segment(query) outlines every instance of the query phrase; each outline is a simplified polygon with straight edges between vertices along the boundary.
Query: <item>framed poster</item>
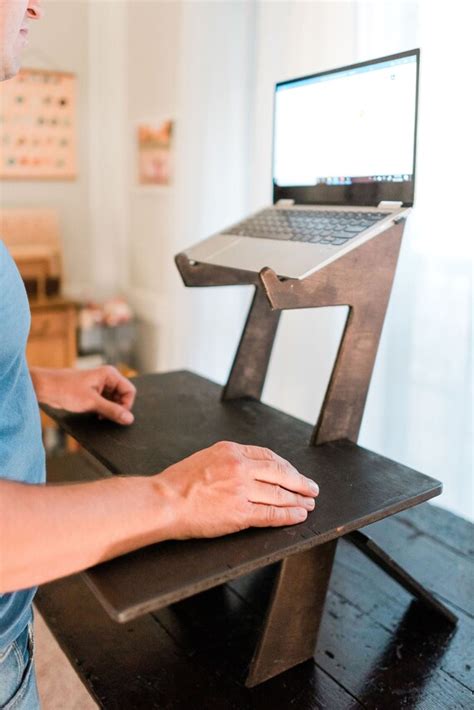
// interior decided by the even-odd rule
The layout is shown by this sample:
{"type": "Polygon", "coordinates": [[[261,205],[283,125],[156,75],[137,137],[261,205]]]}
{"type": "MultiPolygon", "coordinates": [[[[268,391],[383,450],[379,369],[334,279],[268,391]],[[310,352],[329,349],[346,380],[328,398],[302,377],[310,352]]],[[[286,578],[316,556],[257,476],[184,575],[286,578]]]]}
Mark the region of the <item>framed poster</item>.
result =
{"type": "Polygon", "coordinates": [[[173,123],[170,119],[157,124],[141,123],[137,125],[138,186],[148,185],[163,186],[171,185],[172,180],[172,147],[173,123]]]}
{"type": "Polygon", "coordinates": [[[77,172],[76,159],[77,149],[76,126],[76,78],[74,74],[47,70],[23,69],[13,79],[0,83],[0,179],[75,179],[77,172]]]}

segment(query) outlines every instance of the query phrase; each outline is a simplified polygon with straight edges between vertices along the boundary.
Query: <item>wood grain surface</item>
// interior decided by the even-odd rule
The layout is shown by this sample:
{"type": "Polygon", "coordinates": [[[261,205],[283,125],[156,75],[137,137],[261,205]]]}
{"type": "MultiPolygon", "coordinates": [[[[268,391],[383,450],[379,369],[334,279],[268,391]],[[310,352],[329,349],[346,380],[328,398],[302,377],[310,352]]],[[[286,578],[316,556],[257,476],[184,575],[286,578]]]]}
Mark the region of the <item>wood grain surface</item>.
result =
{"type": "Polygon", "coordinates": [[[317,481],[320,486],[320,495],[315,509],[302,525],[273,529],[253,529],[215,539],[171,541],[139,550],[91,569],[87,574],[88,581],[109,613],[116,619],[123,622],[167,605],[317,545],[322,544],[384,517],[438,495],[442,485],[433,479],[371,452],[348,441],[338,441],[315,447],[308,444],[311,434],[311,426],[257,401],[242,399],[226,402],[220,401],[221,388],[208,380],[186,371],[136,377],[137,395],[134,426],[126,428],[99,420],[95,416],[69,415],[47,410],[63,427],[113,472],[123,474],[152,474],[219,440],[230,440],[269,447],[292,462],[301,472],[317,481]]]}
{"type": "Polygon", "coordinates": [[[349,311],[344,331],[326,393],[313,434],[313,443],[318,444],[342,438],[357,442],[383,325],[395,274],[404,228],[404,221],[392,226],[303,280],[293,280],[281,281],[269,268],[261,271],[261,283],[273,309],[288,309],[348,305],[349,311]]]}

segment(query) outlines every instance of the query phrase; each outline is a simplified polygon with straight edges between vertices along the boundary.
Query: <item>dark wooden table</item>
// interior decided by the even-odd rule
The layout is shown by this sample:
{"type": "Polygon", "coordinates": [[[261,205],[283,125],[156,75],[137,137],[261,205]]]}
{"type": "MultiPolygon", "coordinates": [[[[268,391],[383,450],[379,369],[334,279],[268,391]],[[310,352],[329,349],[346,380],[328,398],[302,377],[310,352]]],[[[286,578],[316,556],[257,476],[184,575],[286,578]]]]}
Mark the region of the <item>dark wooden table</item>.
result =
{"type": "MultiPolygon", "coordinates": [[[[266,446],[289,460],[304,474],[317,480],[321,489],[316,508],[301,525],[288,527],[252,529],[233,535],[207,540],[170,541],[140,550],[98,566],[87,572],[88,581],[111,616],[119,622],[128,621],[146,612],[152,611],[256,569],[316,547],[320,550],[331,541],[375,521],[439,495],[442,485],[433,479],[347,441],[337,441],[318,446],[308,446],[312,426],[253,399],[221,402],[219,385],[190,372],[180,371],[142,376],[134,380],[137,387],[134,425],[128,429],[109,422],[99,422],[94,415],[68,415],[49,410],[63,428],[82,444],[113,473],[149,475],[157,472],[195,452],[223,439],[266,446]]],[[[315,594],[315,580],[308,585],[307,594],[315,594]]],[[[297,593],[292,590],[292,610],[296,609],[297,593]]]]}
{"type": "MultiPolygon", "coordinates": [[[[371,536],[399,560],[459,616],[458,628],[444,625],[374,565],[353,546],[341,539],[337,550],[316,657],[252,689],[244,688],[243,678],[267,602],[276,566],[272,565],[125,624],[116,624],[106,613],[79,574],[41,587],[36,598],[37,606],[90,693],[101,707],[109,709],[156,708],[163,710],[282,710],[288,708],[342,710],[349,708],[460,710],[473,708],[474,568],[473,526],[450,513],[426,503],[369,526],[371,536]]],[[[69,479],[82,480],[102,475],[97,463],[77,454],[48,462],[49,481],[69,479]]]]}
{"type": "Polygon", "coordinates": [[[276,528],[256,528],[213,539],[169,541],[133,552],[88,570],[85,575],[90,586],[109,614],[117,621],[125,622],[280,561],[268,605],[266,617],[251,657],[246,685],[252,687],[313,657],[321,621],[338,538],[347,535],[374,561],[382,566],[410,591],[453,622],[452,613],[437,600],[361,531],[363,527],[432,498],[441,492],[440,482],[365,449],[348,440],[337,440],[314,446],[309,445],[311,426],[253,398],[221,400],[221,388],[215,383],[188,370],[137,377],[134,381],[137,387],[134,426],[124,428],[107,421],[100,422],[95,415],[73,415],[48,409],[48,413],[112,473],[150,475],[217,441],[226,440],[268,447],[292,462],[298,470],[315,479],[321,486],[316,508],[301,525],[276,528]]]}

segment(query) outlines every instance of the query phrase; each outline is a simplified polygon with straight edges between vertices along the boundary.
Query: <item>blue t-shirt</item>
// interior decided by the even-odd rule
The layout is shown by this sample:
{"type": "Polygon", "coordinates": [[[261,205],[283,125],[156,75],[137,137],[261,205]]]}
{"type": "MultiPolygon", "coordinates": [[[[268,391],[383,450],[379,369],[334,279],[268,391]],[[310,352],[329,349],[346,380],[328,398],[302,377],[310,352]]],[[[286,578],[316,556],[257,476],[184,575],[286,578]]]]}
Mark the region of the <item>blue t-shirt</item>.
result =
{"type": "MultiPolygon", "coordinates": [[[[25,349],[30,326],[30,314],[28,301],[24,286],[15,264],[4,244],[0,240],[0,478],[33,484],[45,483],[45,457],[42,441],[39,409],[25,357],[25,349]]],[[[31,605],[36,589],[33,588],[0,595],[0,650],[12,643],[24,629],[31,616],[31,605]]],[[[23,521],[21,525],[28,526],[28,521],[23,521]]],[[[2,552],[0,540],[0,557],[2,552]]]]}

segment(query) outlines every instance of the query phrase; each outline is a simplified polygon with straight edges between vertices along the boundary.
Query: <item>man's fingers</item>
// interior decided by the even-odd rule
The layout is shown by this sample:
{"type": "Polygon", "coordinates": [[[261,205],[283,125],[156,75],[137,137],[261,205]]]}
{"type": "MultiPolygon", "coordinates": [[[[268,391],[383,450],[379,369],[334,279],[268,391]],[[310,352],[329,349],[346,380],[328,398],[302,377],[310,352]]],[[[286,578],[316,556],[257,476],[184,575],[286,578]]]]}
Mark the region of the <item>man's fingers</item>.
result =
{"type": "Polygon", "coordinates": [[[274,483],[307,496],[317,496],[319,493],[319,486],[311,479],[299,473],[295,467],[288,461],[280,456],[270,449],[263,447],[248,445],[239,445],[239,451],[246,457],[259,462],[258,469],[258,473],[254,476],[258,480],[274,483]]]}
{"type": "Polygon", "coordinates": [[[292,492],[279,486],[258,481],[254,481],[250,486],[248,496],[250,501],[254,503],[258,503],[282,507],[302,507],[308,510],[313,510],[315,506],[314,497],[309,497],[292,492]]]}
{"type": "Polygon", "coordinates": [[[94,410],[98,415],[116,422],[117,423],[126,425],[131,424],[134,420],[133,414],[122,405],[107,399],[98,394],[94,403],[94,410]]]}
{"type": "Polygon", "coordinates": [[[115,368],[108,365],[105,369],[105,376],[103,384],[103,391],[112,399],[120,403],[127,409],[131,409],[135,400],[136,392],[135,386],[115,368]]]}
{"type": "Polygon", "coordinates": [[[239,451],[245,456],[254,460],[274,460],[277,458],[281,458],[277,454],[270,449],[269,448],[252,445],[239,445],[239,451]]]}
{"type": "Polygon", "coordinates": [[[121,396],[121,402],[123,406],[129,410],[131,410],[133,406],[135,400],[136,394],[136,390],[134,387],[133,390],[130,390],[122,395],[121,396]]]}
{"type": "Polygon", "coordinates": [[[305,508],[299,507],[293,507],[287,508],[254,503],[252,505],[253,508],[249,517],[249,525],[255,527],[274,527],[297,524],[302,522],[307,519],[308,512],[305,508]]]}
{"type": "Polygon", "coordinates": [[[283,459],[279,461],[262,461],[257,464],[252,472],[256,480],[269,483],[276,484],[282,487],[305,496],[309,496],[316,497],[319,493],[319,486],[311,479],[301,474],[290,464],[283,459]]]}

